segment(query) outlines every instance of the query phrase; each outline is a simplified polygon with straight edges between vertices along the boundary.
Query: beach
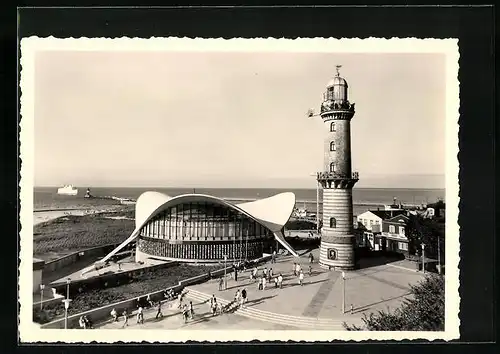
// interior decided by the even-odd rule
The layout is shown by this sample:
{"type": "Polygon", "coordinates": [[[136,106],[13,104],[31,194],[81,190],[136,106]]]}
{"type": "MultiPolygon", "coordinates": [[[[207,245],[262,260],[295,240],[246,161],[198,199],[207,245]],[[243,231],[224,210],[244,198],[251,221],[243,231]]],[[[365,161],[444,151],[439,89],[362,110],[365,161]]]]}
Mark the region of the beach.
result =
{"type": "Polygon", "coordinates": [[[113,207],[109,207],[107,208],[81,209],[64,209],[42,210],[35,210],[33,214],[34,214],[34,220],[33,225],[37,225],[41,223],[56,219],[61,217],[68,216],[79,216],[96,214],[115,211],[119,208],[113,207]]]}

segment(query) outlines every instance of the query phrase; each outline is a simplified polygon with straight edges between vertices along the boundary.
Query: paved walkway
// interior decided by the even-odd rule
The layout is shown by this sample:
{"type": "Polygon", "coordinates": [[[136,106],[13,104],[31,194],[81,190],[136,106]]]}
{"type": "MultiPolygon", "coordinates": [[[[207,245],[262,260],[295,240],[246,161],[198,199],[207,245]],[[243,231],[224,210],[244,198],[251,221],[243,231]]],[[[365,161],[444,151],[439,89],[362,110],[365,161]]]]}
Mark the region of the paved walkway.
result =
{"type": "Polygon", "coordinates": [[[129,326],[123,329],[124,317],[119,318],[119,322],[109,322],[97,325],[96,328],[107,329],[121,329],[126,330],[127,328],[138,329],[164,329],[168,330],[183,329],[206,330],[222,330],[226,329],[237,330],[295,330],[299,329],[295,327],[257,320],[235,314],[225,314],[213,316],[209,310],[209,304],[193,301],[193,306],[195,313],[194,318],[185,323],[180,312],[176,307],[175,301],[163,306],[162,310],[164,317],[156,319],[156,309],[145,310],[144,315],[144,324],[137,324],[135,315],[129,318],[129,326]]]}
{"type": "MultiPolygon", "coordinates": [[[[227,290],[218,291],[218,280],[214,280],[187,288],[210,297],[214,293],[216,297],[229,301],[233,300],[235,292],[244,288],[247,290],[249,302],[255,301],[251,306],[256,310],[286,316],[312,318],[320,321],[331,320],[350,323],[359,323],[362,316],[377,311],[397,308],[408,294],[410,289],[410,284],[414,284],[422,279],[423,274],[385,264],[346,273],[345,288],[345,315],[342,311],[343,282],[340,272],[323,270],[317,263],[312,264],[312,275],[308,275],[309,265],[306,252],[300,258],[301,266],[305,274],[303,287],[298,284],[298,278],[293,273],[293,264],[298,259],[291,257],[280,259],[274,264],[260,265],[258,274],[261,275],[264,267],[272,268],[275,275],[282,273],[284,280],[282,289],[275,288],[273,282],[267,286],[266,290],[258,290],[257,283],[249,280],[250,270],[240,273],[237,281],[231,278],[227,282],[227,290]]],[[[318,250],[314,250],[315,259],[318,260],[318,250]]]]}
{"type": "MultiPolygon", "coordinates": [[[[345,289],[340,272],[324,270],[315,262],[312,266],[312,275],[309,274],[308,252],[298,252],[303,254],[299,260],[293,257],[280,258],[275,264],[268,263],[258,267],[260,276],[264,267],[272,268],[276,277],[281,272],[285,280],[282,289],[274,288],[274,282],[267,285],[266,290],[258,290],[257,283],[249,279],[250,270],[238,274],[238,281],[228,274],[226,290],[218,291],[218,279],[188,287],[187,301],[193,301],[196,316],[185,325],[175,301],[163,306],[164,318],[155,319],[156,309],[145,310],[145,323],[141,325],[136,324],[135,317],[129,319],[130,326],[135,328],[194,329],[254,329],[275,330],[290,329],[343,330],[343,322],[360,325],[364,314],[398,307],[409,292],[410,284],[414,284],[422,279],[423,274],[403,268],[384,264],[346,273],[345,289]],[[233,300],[235,291],[247,289],[248,301],[243,308],[216,316],[210,315],[209,298],[214,294],[222,305],[228,304],[233,300]],[[299,261],[305,274],[303,287],[298,284],[298,277],[293,275],[293,263],[299,261]],[[346,314],[342,312],[342,292],[345,291],[345,306],[346,314]]],[[[99,328],[120,328],[123,322],[118,323],[99,324],[99,328]]],[[[316,260],[318,259],[318,250],[312,250],[316,260]]]]}

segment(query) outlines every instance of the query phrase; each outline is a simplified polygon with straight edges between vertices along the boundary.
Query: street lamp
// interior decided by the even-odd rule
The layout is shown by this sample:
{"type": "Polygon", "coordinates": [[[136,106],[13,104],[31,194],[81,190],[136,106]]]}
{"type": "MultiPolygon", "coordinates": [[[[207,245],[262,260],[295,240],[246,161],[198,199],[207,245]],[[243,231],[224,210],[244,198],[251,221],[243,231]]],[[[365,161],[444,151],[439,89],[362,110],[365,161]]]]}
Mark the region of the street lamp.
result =
{"type": "Polygon", "coordinates": [[[67,287],[67,294],[66,298],[69,299],[69,294],[71,279],[69,278],[68,277],[66,281],[67,287]]]}
{"type": "Polygon", "coordinates": [[[68,297],[67,299],[62,300],[64,304],[65,308],[65,329],[69,328],[68,327],[68,313],[69,305],[71,301],[68,297]]]}
{"type": "Polygon", "coordinates": [[[425,246],[427,246],[423,243],[421,244],[422,252],[422,270],[425,275],[425,246]]]}
{"type": "Polygon", "coordinates": [[[346,272],[342,271],[342,294],[343,292],[342,299],[342,313],[345,314],[345,273],[346,272]]]}
{"type": "Polygon", "coordinates": [[[224,287],[226,291],[227,288],[227,284],[226,271],[227,265],[226,267],[227,260],[227,256],[225,253],[224,258],[224,287]]]}
{"type": "Polygon", "coordinates": [[[45,285],[44,284],[40,284],[41,297],[40,298],[40,310],[43,310],[43,298],[45,285]]]}

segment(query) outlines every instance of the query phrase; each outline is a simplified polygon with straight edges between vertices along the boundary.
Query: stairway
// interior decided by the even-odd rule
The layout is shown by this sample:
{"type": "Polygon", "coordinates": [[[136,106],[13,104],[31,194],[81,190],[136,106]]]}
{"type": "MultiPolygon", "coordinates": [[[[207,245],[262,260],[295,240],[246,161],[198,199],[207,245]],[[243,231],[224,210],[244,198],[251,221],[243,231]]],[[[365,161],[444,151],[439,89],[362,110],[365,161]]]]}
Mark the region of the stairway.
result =
{"type": "MultiPolygon", "coordinates": [[[[320,330],[341,331],[345,330],[342,324],[345,319],[335,319],[317,318],[297,316],[287,315],[260,310],[250,306],[246,306],[238,309],[233,313],[257,320],[294,327],[297,329],[320,330]]],[[[210,301],[211,296],[188,287],[186,297],[201,303],[210,301]]],[[[217,300],[222,306],[226,306],[230,301],[218,297],[217,300]]]]}

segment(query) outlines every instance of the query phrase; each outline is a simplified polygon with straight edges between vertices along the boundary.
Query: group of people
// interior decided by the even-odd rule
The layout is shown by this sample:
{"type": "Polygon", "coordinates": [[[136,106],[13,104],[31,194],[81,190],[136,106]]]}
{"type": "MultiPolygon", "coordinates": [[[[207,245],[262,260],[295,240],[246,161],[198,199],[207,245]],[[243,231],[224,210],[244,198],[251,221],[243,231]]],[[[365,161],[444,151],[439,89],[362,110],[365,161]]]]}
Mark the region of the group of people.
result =
{"type": "MultiPolygon", "coordinates": [[[[270,281],[273,276],[273,270],[274,269],[265,267],[262,271],[262,274],[260,278],[259,279],[265,278],[268,281],[270,281]]],[[[253,281],[254,281],[258,280],[258,271],[257,267],[254,267],[250,274],[250,280],[253,281]]]]}
{"type": "MultiPolygon", "coordinates": [[[[143,315],[144,310],[142,306],[138,306],[137,315],[136,313],[137,324],[143,324],[144,322],[144,313],[143,315]]],[[[122,328],[124,328],[128,326],[129,314],[126,308],[122,313],[122,314],[124,318],[124,324],[123,322],[122,328]]],[[[119,315],[115,308],[113,308],[110,314],[111,314],[112,320],[114,322],[118,322],[118,319],[119,315]]]]}
{"type": "MultiPolygon", "coordinates": [[[[278,276],[274,276],[273,268],[264,268],[260,277],[258,275],[259,269],[255,266],[250,273],[250,280],[254,282],[258,281],[258,290],[266,290],[266,284],[274,280],[275,288],[283,288],[283,276],[280,272],[278,276]]],[[[213,316],[223,313],[227,309],[243,308],[248,299],[246,289],[237,290],[233,301],[228,304],[224,309],[213,294],[210,300],[210,309],[213,316]]],[[[181,311],[182,317],[185,323],[194,318],[194,312],[192,300],[188,303],[184,304],[183,300],[186,293],[182,292],[178,295],[172,288],[164,292],[164,297],[166,301],[178,300],[178,307],[181,311]]],[[[144,308],[156,306],[148,294],[145,302],[140,298],[137,299],[137,324],[144,324],[144,308]]],[[[304,283],[304,273],[299,263],[293,263],[293,272],[294,276],[298,277],[298,282],[301,287],[304,283]]],[[[80,318],[80,327],[85,328],[92,328],[92,324],[85,315],[80,318]]],[[[162,307],[162,302],[161,300],[156,303],[157,312],[155,318],[163,318],[162,307]]],[[[113,322],[118,322],[119,315],[114,307],[111,312],[113,322]]],[[[129,315],[126,308],[122,314],[125,320],[122,327],[128,326],[128,321],[129,315]]],[[[223,290],[224,286],[224,280],[221,276],[219,279],[219,291],[223,290]]],[[[274,251],[271,259],[271,263],[276,263],[276,251],[274,251]]],[[[314,256],[310,253],[309,258],[310,265],[314,262],[314,256]]],[[[312,268],[309,264],[309,275],[312,275],[312,268]]]]}
{"type": "Polygon", "coordinates": [[[247,300],[247,292],[245,288],[240,292],[239,288],[237,291],[236,291],[233,303],[231,304],[232,306],[237,308],[239,307],[243,308],[243,307],[247,300]]]}
{"type": "MultiPolygon", "coordinates": [[[[250,274],[250,281],[257,281],[257,286],[258,290],[266,290],[267,284],[274,280],[274,287],[282,289],[283,285],[283,276],[280,272],[278,276],[274,276],[272,267],[271,269],[266,267],[262,270],[262,274],[259,278],[257,267],[254,267],[250,274]]],[[[304,283],[304,271],[299,263],[293,263],[293,272],[294,276],[298,278],[298,284],[302,286],[304,283]]],[[[311,277],[312,274],[312,267],[310,264],[309,266],[308,272],[311,277]]],[[[312,253],[309,258],[311,264],[314,260],[314,256],[313,258],[312,253]]],[[[218,289],[221,290],[221,287],[218,289]]]]}
{"type": "Polygon", "coordinates": [[[80,316],[79,320],[79,324],[80,328],[85,329],[92,329],[93,327],[91,320],[85,315],[81,316],[80,316]]]}
{"type": "Polygon", "coordinates": [[[210,307],[212,314],[212,316],[222,313],[222,307],[217,301],[217,299],[214,294],[213,294],[210,300],[210,307]]]}
{"type": "MultiPolygon", "coordinates": [[[[136,303],[137,310],[136,317],[136,324],[144,324],[144,310],[147,308],[152,308],[156,307],[157,311],[156,314],[155,319],[161,318],[163,317],[162,308],[162,299],[155,303],[151,298],[149,294],[144,301],[144,298],[137,298],[136,303]]],[[[186,293],[177,294],[173,289],[170,289],[166,291],[165,290],[164,295],[165,301],[171,301],[177,298],[179,302],[178,308],[182,309],[182,313],[184,313],[186,308],[188,308],[187,304],[183,305],[183,299],[186,293]]],[[[123,316],[124,320],[122,327],[123,328],[128,326],[129,314],[125,308],[121,315],[123,316]]],[[[118,322],[120,316],[117,310],[113,308],[110,313],[113,322],[118,322]]],[[[192,310],[192,304],[190,301],[191,317],[195,313],[192,310]]],[[[83,327],[81,323],[80,326],[85,328],[91,328],[89,324],[87,324],[83,327]]],[[[80,322],[82,323],[82,319],[80,322]]]]}
{"type": "MultiPolygon", "coordinates": [[[[298,282],[300,286],[303,286],[304,282],[304,273],[299,263],[294,263],[293,270],[294,276],[298,277],[298,282]]],[[[310,264],[308,271],[310,277],[312,274],[312,267],[310,264]]],[[[310,263],[312,263],[313,259],[312,253],[309,258],[310,258],[310,263]]]]}
{"type": "Polygon", "coordinates": [[[187,323],[189,318],[192,319],[194,319],[194,311],[192,301],[190,301],[188,306],[188,304],[186,304],[182,305],[182,317],[184,321],[184,323],[187,323]]]}

